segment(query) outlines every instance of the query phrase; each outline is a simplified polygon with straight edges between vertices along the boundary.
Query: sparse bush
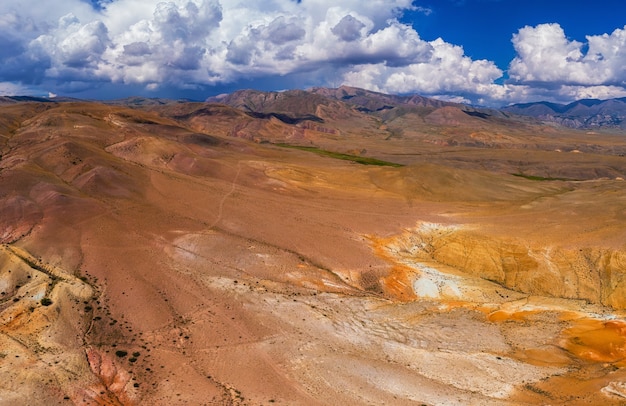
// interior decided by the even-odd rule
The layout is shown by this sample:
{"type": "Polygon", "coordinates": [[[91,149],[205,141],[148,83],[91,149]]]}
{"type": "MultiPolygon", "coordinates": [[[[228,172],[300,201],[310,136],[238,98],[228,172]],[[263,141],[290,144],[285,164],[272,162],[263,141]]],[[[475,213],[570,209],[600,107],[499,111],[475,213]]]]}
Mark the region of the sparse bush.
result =
{"type": "Polygon", "coordinates": [[[122,358],[126,356],[127,356],[128,352],[123,350],[117,350],[115,353],[118,357],[122,358]]]}
{"type": "Polygon", "coordinates": [[[41,300],[41,305],[45,306],[49,306],[53,303],[51,299],[46,297],[41,300]]]}

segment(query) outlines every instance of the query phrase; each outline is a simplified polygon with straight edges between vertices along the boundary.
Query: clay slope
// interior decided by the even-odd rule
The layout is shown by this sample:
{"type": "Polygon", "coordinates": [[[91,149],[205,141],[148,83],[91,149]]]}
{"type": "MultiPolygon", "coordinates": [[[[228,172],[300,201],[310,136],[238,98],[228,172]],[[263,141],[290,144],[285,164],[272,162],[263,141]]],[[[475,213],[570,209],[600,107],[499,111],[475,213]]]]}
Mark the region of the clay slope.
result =
{"type": "Polygon", "coordinates": [[[623,322],[626,249],[623,138],[572,132],[485,119],[448,106],[429,106],[430,113],[404,106],[406,113],[384,116],[401,105],[372,114],[335,99],[292,113],[268,109],[261,115],[215,103],[131,103],[133,107],[92,103],[17,103],[0,107],[0,367],[0,404],[155,405],[246,405],[429,404],[461,405],[622,404],[626,396],[626,327],[623,322]]]}

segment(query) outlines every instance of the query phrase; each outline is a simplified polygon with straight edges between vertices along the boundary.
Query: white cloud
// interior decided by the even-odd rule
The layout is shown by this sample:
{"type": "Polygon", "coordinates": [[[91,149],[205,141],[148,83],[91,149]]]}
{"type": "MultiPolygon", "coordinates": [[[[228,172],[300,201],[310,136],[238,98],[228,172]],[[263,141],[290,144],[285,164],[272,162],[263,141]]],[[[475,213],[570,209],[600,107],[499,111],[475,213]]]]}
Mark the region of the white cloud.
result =
{"type": "Polygon", "coordinates": [[[427,44],[433,49],[428,59],[400,67],[389,66],[382,63],[356,66],[344,74],[344,81],[349,85],[365,87],[378,91],[394,93],[404,93],[415,92],[432,95],[454,92],[458,94],[483,94],[487,96],[492,94],[495,86],[493,82],[502,76],[502,71],[492,62],[484,60],[475,61],[464,55],[463,48],[444,42],[441,38],[427,44]]]}
{"type": "Polygon", "coordinates": [[[509,73],[511,79],[517,83],[524,83],[541,82],[574,86],[604,86],[618,84],[622,86],[626,84],[626,28],[615,30],[611,35],[607,34],[596,36],[586,36],[587,44],[568,39],[559,24],[542,24],[535,27],[526,26],[513,36],[513,42],[517,55],[510,64],[509,73]],[[588,46],[587,51],[583,53],[584,45],[588,46]]]}
{"type": "Polygon", "coordinates": [[[427,16],[432,14],[433,12],[433,10],[431,8],[419,6],[416,6],[414,9],[419,12],[427,16]]]}
{"type": "Polygon", "coordinates": [[[74,14],[79,19],[83,21],[90,21],[97,18],[98,14],[87,2],[79,0],[5,0],[0,3],[0,16],[11,15],[17,16],[29,26],[31,31],[42,33],[48,29],[55,26],[61,17],[70,13],[74,14]]]}
{"type": "Polygon", "coordinates": [[[59,10],[67,9],[60,0],[52,0],[58,9],[46,17],[30,14],[35,21],[43,21],[26,44],[28,59],[46,68],[43,77],[71,81],[106,81],[145,85],[150,90],[164,85],[183,87],[221,83],[247,78],[313,72],[320,85],[336,84],[339,77],[345,77],[351,84],[393,92],[417,92],[437,94],[453,91],[471,92],[481,87],[487,87],[502,73],[490,61],[474,61],[463,55],[462,49],[440,40],[429,42],[422,40],[413,27],[400,23],[397,19],[405,9],[428,14],[430,10],[413,6],[413,0],[304,0],[300,1],[284,0],[238,2],[211,0],[121,0],[101,2],[102,10],[87,9],[76,0],[68,0],[67,4],[77,8],[80,12],[60,14],[59,10]]]}
{"type": "Polygon", "coordinates": [[[0,82],[0,96],[12,96],[28,94],[30,93],[31,89],[11,82],[0,82]]]}
{"type": "Polygon", "coordinates": [[[493,104],[542,99],[556,100],[575,97],[623,97],[626,81],[626,27],[609,34],[587,37],[587,44],[570,40],[558,24],[545,24],[520,29],[512,38],[517,55],[509,67],[509,84],[495,84],[504,73],[492,61],[472,59],[464,54],[463,48],[440,39],[425,42],[413,27],[400,22],[398,18],[406,9],[429,15],[430,9],[413,5],[414,0],[250,0],[246,1],[208,0],[100,0],[101,8],[91,8],[87,2],[79,0],[4,0],[0,6],[0,81],[34,85],[56,81],[62,87],[45,90],[79,90],[105,83],[141,85],[150,90],[172,87],[184,89],[280,75],[306,77],[318,85],[338,85],[342,83],[392,93],[419,93],[448,99],[493,104]]]}
{"type": "Polygon", "coordinates": [[[46,14],[17,6],[17,0],[9,0],[1,7],[7,12],[0,25],[20,20],[36,21],[30,38],[24,39],[13,48],[27,47],[28,59],[42,67],[43,77],[70,80],[108,81],[128,83],[210,84],[269,74],[288,74],[319,68],[326,64],[385,62],[391,65],[404,65],[424,57],[430,50],[413,29],[400,23],[395,19],[403,10],[415,9],[411,0],[375,0],[364,2],[357,0],[305,0],[298,2],[287,0],[232,2],[213,0],[121,0],[100,2],[101,10],[90,9],[85,2],[75,0],[51,0],[45,3],[46,14]]]}
{"type": "Polygon", "coordinates": [[[164,83],[181,87],[188,81],[197,82],[196,74],[203,69],[208,69],[206,61],[207,53],[211,52],[210,34],[217,30],[222,19],[222,7],[216,0],[189,1],[174,1],[162,2],[142,0],[119,0],[107,6],[104,12],[104,21],[112,27],[112,45],[105,54],[106,63],[101,64],[99,72],[114,82],[144,84],[152,90],[157,84],[164,83]],[[133,16],[126,16],[127,10],[137,10],[133,16]],[[118,14],[122,16],[123,25],[117,19],[118,14]]]}
{"type": "Polygon", "coordinates": [[[267,24],[261,24],[244,28],[243,32],[235,38],[228,44],[226,57],[228,62],[238,66],[249,67],[260,66],[272,69],[277,67],[271,65],[279,64],[286,60],[291,60],[295,58],[295,47],[304,42],[306,32],[303,26],[305,22],[294,16],[287,17],[280,15],[267,24]]]}
{"type": "Polygon", "coordinates": [[[84,25],[74,14],[67,14],[59,19],[57,27],[31,41],[28,45],[28,54],[31,59],[38,62],[46,68],[45,77],[73,81],[77,80],[90,81],[98,80],[97,70],[103,61],[101,56],[110,45],[107,28],[101,21],[92,21],[84,25]]]}

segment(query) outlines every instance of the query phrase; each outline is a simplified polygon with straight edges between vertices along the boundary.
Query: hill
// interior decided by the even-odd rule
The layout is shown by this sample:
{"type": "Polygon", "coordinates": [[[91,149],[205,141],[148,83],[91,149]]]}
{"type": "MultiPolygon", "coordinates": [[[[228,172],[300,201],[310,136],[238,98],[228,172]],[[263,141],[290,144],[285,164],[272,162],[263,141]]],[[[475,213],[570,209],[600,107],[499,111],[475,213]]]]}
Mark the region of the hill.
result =
{"type": "Polygon", "coordinates": [[[553,123],[567,127],[582,129],[618,129],[622,130],[626,129],[626,98],[620,98],[616,99],[604,100],[591,99],[579,100],[566,105],[543,102],[511,105],[500,109],[506,112],[534,117],[548,123],[553,123]]]}
{"type": "Polygon", "coordinates": [[[455,404],[504,405],[581,404],[621,405],[626,397],[626,326],[622,320],[626,302],[626,187],[626,138],[619,134],[593,133],[541,123],[515,115],[411,96],[392,96],[350,88],[281,92],[244,91],[206,102],[134,98],[109,102],[15,99],[0,106],[0,404],[65,405],[144,405],[210,404],[217,405],[455,404]]]}

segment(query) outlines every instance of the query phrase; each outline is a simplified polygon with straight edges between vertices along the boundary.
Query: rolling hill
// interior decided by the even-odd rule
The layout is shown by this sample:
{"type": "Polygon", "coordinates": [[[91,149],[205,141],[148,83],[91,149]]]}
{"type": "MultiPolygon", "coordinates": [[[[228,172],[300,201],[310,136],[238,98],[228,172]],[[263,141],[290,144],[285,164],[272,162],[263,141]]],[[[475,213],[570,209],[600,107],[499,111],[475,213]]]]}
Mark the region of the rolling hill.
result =
{"type": "MultiPolygon", "coordinates": [[[[626,397],[626,326],[623,320],[626,299],[626,138],[618,131],[590,132],[547,124],[508,112],[480,109],[413,96],[393,96],[352,88],[278,92],[241,91],[204,102],[134,98],[106,102],[9,98],[0,105],[0,404],[59,405],[225,405],[452,404],[503,405],[584,404],[621,405],[626,397]]],[[[586,111],[603,103],[586,103],[576,107],[586,111]]]]}

